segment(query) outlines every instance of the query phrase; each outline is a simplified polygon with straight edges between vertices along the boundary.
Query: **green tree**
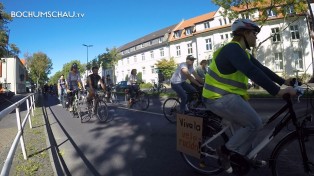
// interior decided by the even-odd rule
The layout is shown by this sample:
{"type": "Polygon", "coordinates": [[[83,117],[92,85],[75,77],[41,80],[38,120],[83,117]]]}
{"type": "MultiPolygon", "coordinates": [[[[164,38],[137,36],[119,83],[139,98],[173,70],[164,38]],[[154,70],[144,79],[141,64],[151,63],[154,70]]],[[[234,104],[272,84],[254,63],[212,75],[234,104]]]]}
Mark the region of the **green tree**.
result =
{"type": "Polygon", "coordinates": [[[49,78],[49,82],[47,83],[52,84],[57,84],[57,83],[59,79],[63,73],[61,71],[57,71],[53,76],[49,78]]]}
{"type": "Polygon", "coordinates": [[[163,59],[159,61],[158,60],[156,64],[155,64],[158,70],[162,71],[162,72],[164,75],[165,79],[170,79],[175,70],[177,66],[176,62],[175,62],[173,57],[172,56],[169,60],[165,59],[163,59]]]}
{"type": "Polygon", "coordinates": [[[120,54],[120,53],[117,48],[113,47],[115,48],[111,48],[113,49],[106,48],[106,52],[98,56],[98,63],[102,65],[100,66],[105,69],[110,69],[110,67],[113,71],[113,82],[115,82],[115,66],[117,63],[122,57],[120,54]]]}
{"type": "Polygon", "coordinates": [[[37,52],[27,58],[29,73],[30,78],[34,81],[36,81],[37,85],[43,85],[47,80],[48,82],[48,74],[49,76],[51,69],[52,71],[52,64],[51,60],[46,54],[41,52],[37,52]]]}
{"type": "Polygon", "coordinates": [[[4,11],[4,7],[2,3],[0,1],[0,58],[3,57],[17,56],[18,55],[20,51],[16,45],[14,44],[10,44],[9,41],[9,35],[10,31],[7,25],[9,23],[12,21],[12,17],[7,13],[4,11]]]}
{"type": "Polygon", "coordinates": [[[139,83],[143,82],[142,77],[142,72],[138,72],[137,75],[138,81],[139,83]]]}

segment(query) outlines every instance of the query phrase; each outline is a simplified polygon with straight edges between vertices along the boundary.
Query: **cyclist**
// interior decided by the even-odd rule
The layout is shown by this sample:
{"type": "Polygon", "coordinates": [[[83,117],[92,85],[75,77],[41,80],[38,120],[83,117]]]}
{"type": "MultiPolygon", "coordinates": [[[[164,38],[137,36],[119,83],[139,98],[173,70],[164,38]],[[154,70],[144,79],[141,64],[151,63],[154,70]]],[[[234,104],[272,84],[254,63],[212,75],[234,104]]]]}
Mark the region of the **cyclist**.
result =
{"type": "Polygon", "coordinates": [[[186,106],[188,98],[186,92],[196,92],[196,89],[190,84],[186,82],[187,78],[192,83],[199,87],[202,87],[204,82],[196,73],[193,67],[193,63],[196,58],[189,54],[186,58],[186,62],[184,62],[180,63],[170,79],[171,84],[171,88],[176,92],[181,99],[180,108],[180,113],[184,113],[189,110],[186,106]],[[194,75],[192,77],[191,73],[192,74],[194,75]]]}
{"type": "Polygon", "coordinates": [[[62,100],[63,101],[65,100],[61,97],[66,93],[66,82],[64,78],[64,77],[63,73],[60,77],[59,81],[58,79],[58,85],[57,83],[58,88],[59,98],[60,104],[62,100]]]}
{"type": "Polygon", "coordinates": [[[71,71],[69,73],[67,80],[67,90],[68,94],[69,110],[70,112],[73,111],[73,106],[72,108],[74,94],[72,93],[78,93],[77,90],[82,88],[82,83],[80,75],[80,72],[78,71],[78,67],[76,63],[73,63],[71,67],[71,71]]]}
{"type": "Polygon", "coordinates": [[[98,90],[98,82],[100,82],[100,84],[103,90],[105,91],[106,89],[106,87],[103,81],[99,75],[98,74],[98,69],[100,69],[96,66],[94,66],[93,65],[92,70],[93,73],[89,75],[87,79],[88,87],[88,93],[89,91],[87,98],[88,107],[89,106],[91,106],[92,100],[93,99],[95,95],[95,91],[98,90]]]}
{"type": "MultiPolygon", "coordinates": [[[[245,155],[249,153],[252,148],[253,141],[257,133],[262,127],[262,121],[260,117],[247,101],[248,97],[247,90],[248,78],[255,82],[257,84],[262,87],[272,95],[283,96],[286,92],[293,96],[297,93],[291,86],[281,90],[277,84],[282,85],[289,85],[290,80],[286,80],[280,77],[262,64],[246,50],[256,46],[257,35],[260,31],[260,29],[255,23],[248,19],[238,19],[232,24],[231,28],[234,36],[231,42],[225,45],[214,52],[213,59],[209,67],[209,72],[205,76],[205,82],[203,90],[203,96],[205,99],[206,107],[214,113],[231,122],[241,126],[229,140],[226,144],[216,150],[223,168],[229,173],[233,171],[229,161],[231,152],[235,152],[241,155],[245,155]]],[[[266,165],[266,162],[261,160],[253,159],[252,162],[256,167],[262,167],[266,165]]]]}
{"type": "Polygon", "coordinates": [[[137,75],[137,71],[136,69],[132,69],[131,72],[130,76],[129,76],[127,84],[129,88],[130,96],[129,103],[128,101],[128,105],[129,107],[132,103],[132,101],[133,101],[137,91],[139,90],[138,79],[137,75]]]}
{"type": "MultiPolygon", "coordinates": [[[[208,71],[208,60],[202,60],[200,63],[200,65],[196,67],[195,72],[196,70],[197,75],[203,79],[204,82],[205,78],[205,75],[208,71]]],[[[191,83],[196,89],[199,93],[200,91],[199,98],[200,100],[202,97],[202,93],[201,95],[202,89],[202,87],[199,87],[193,83],[191,83]]]]}
{"type": "Polygon", "coordinates": [[[106,85],[107,95],[107,100],[109,103],[111,94],[111,89],[113,85],[113,83],[111,79],[109,74],[107,74],[106,77],[105,81],[106,85]]]}

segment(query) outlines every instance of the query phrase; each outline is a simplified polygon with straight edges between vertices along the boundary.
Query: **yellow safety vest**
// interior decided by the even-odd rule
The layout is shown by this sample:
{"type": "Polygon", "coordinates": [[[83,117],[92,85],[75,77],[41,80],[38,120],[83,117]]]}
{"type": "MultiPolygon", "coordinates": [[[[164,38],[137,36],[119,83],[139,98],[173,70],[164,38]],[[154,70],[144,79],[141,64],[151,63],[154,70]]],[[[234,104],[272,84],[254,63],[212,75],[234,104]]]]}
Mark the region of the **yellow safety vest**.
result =
{"type": "MultiPolygon", "coordinates": [[[[216,63],[216,59],[218,55],[221,51],[224,46],[214,52],[213,59],[209,67],[209,71],[208,72],[205,76],[205,82],[203,90],[203,97],[210,99],[217,99],[227,94],[237,94],[241,96],[245,99],[247,100],[249,98],[247,93],[248,79],[242,72],[238,71],[234,72],[235,73],[225,75],[225,74],[220,73],[217,67],[216,63]]],[[[246,50],[247,56],[248,54],[248,59],[250,59],[250,55],[246,50]]],[[[237,42],[233,41],[229,43],[235,43],[241,45],[237,42]]]]}

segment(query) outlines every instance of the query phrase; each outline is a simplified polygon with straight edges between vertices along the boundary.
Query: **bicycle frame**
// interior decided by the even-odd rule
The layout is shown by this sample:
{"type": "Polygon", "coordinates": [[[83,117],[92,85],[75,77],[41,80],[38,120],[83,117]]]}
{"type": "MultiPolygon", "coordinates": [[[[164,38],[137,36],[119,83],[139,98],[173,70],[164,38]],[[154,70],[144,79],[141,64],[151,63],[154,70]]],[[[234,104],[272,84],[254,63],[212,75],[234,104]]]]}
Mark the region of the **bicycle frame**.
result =
{"type": "MultiPolygon", "coordinates": [[[[298,121],[295,113],[293,107],[292,102],[289,95],[284,95],[284,99],[287,103],[267,121],[266,125],[270,124],[287,110],[288,110],[288,112],[281,120],[266,136],[247,156],[248,159],[253,159],[256,155],[258,153],[269,143],[273,140],[278,133],[292,120],[293,124],[296,128],[297,133],[300,147],[304,163],[308,162],[308,158],[306,154],[304,143],[304,137],[302,131],[302,123],[298,125],[298,121]]],[[[219,132],[210,138],[205,141],[201,146],[202,147],[207,146],[212,141],[229,129],[230,129],[231,135],[235,134],[234,133],[233,127],[231,123],[229,122],[225,122],[227,123],[223,124],[223,129],[219,132]]],[[[212,155],[211,155],[210,156],[217,158],[219,157],[212,155]]],[[[308,165],[306,165],[306,169],[308,169],[308,165]]],[[[207,156],[209,155],[205,153],[207,156]]]]}

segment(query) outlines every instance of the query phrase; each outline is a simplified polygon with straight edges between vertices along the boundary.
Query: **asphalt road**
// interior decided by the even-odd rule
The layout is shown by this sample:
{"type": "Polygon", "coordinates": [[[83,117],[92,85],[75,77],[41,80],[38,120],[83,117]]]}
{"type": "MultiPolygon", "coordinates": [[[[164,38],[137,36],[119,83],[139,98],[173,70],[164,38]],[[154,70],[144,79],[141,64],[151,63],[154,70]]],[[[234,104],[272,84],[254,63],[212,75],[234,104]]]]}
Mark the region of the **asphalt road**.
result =
{"type": "MultiPolygon", "coordinates": [[[[98,118],[93,118],[87,123],[81,123],[79,119],[75,118],[65,109],[57,105],[57,100],[55,96],[47,95],[44,100],[45,104],[46,121],[50,124],[47,130],[50,137],[52,148],[52,156],[58,175],[73,175],[77,176],[94,175],[119,176],[198,176],[183,160],[176,148],[176,128],[174,124],[170,124],[163,116],[161,109],[164,99],[159,99],[155,98],[150,101],[150,106],[147,111],[139,111],[127,108],[124,100],[115,105],[110,104],[110,121],[106,123],[99,123],[98,118]]],[[[264,118],[268,117],[282,106],[285,103],[279,99],[252,99],[251,103],[264,118]]],[[[248,175],[271,175],[269,167],[256,170],[252,169],[248,175]]],[[[267,159],[270,155],[271,151],[276,142],[270,144],[260,153],[259,158],[267,159]]],[[[306,107],[304,101],[297,107],[306,107]]],[[[261,136],[269,130],[265,129],[260,135],[261,136]]],[[[229,174],[222,173],[221,176],[229,174]]]]}

